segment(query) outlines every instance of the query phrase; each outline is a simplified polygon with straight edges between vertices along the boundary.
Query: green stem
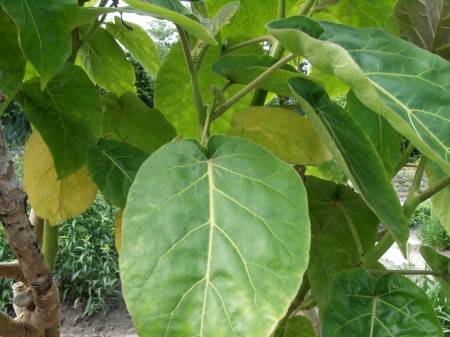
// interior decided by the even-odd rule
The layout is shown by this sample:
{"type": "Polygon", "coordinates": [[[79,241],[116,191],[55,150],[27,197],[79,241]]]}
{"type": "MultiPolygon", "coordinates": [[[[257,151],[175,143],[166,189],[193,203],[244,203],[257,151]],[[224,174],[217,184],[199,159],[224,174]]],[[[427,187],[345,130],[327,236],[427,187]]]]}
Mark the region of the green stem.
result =
{"type": "Polygon", "coordinates": [[[230,47],[223,52],[224,55],[235,51],[252,45],[258,43],[267,42],[265,41],[269,42],[274,40],[271,36],[267,35],[265,36],[257,37],[237,44],[230,47]]]}
{"type": "Polygon", "coordinates": [[[288,55],[281,59],[276,63],[269,68],[237,93],[226,101],[220,106],[217,109],[212,116],[212,120],[213,120],[219,117],[233,105],[250,92],[254,89],[263,81],[294,58],[296,56],[292,54],[288,54],[288,55]]]}
{"type": "Polygon", "coordinates": [[[299,13],[299,15],[308,15],[310,12],[311,8],[315,5],[316,1],[317,0],[307,0],[303,6],[299,13]]]}
{"type": "MultiPolygon", "coordinates": [[[[263,106],[267,98],[268,92],[269,91],[259,88],[255,92],[250,105],[253,106],[263,106]]],[[[280,59],[284,51],[284,47],[279,43],[276,39],[273,44],[272,49],[269,55],[277,59],[280,59]]],[[[280,19],[284,18],[286,15],[286,0],[278,0],[278,7],[277,18],[280,19]]]]}
{"type": "Polygon", "coordinates": [[[409,158],[413,151],[414,151],[415,147],[412,143],[409,143],[408,145],[402,154],[397,163],[394,170],[394,175],[396,175],[404,166],[408,161],[409,158]]]}
{"type": "Polygon", "coordinates": [[[445,274],[429,270],[384,270],[368,269],[369,273],[381,275],[393,273],[403,275],[422,275],[441,276],[445,276],[445,274]]]}
{"type": "Polygon", "coordinates": [[[212,109],[214,108],[208,108],[208,109],[204,126],[203,127],[201,141],[201,145],[205,147],[207,144],[208,139],[209,135],[209,131],[210,125],[212,121],[211,114],[212,116],[212,109]]]}
{"type": "Polygon", "coordinates": [[[54,267],[55,267],[58,249],[58,226],[50,226],[46,219],[44,222],[44,232],[43,245],[42,252],[45,260],[49,267],[51,271],[54,271],[54,267]]]}
{"type": "Polygon", "coordinates": [[[192,58],[189,40],[187,33],[180,27],[176,26],[179,33],[181,45],[184,53],[185,59],[188,69],[190,76],[193,93],[194,103],[199,116],[199,124],[202,130],[204,126],[206,120],[206,116],[205,107],[198,78],[198,72],[197,67],[192,58]]]}
{"type": "Polygon", "coordinates": [[[439,182],[435,185],[423,191],[417,196],[417,200],[418,204],[419,204],[428,199],[442,190],[448,186],[450,186],[450,176],[445,178],[439,182]]]}

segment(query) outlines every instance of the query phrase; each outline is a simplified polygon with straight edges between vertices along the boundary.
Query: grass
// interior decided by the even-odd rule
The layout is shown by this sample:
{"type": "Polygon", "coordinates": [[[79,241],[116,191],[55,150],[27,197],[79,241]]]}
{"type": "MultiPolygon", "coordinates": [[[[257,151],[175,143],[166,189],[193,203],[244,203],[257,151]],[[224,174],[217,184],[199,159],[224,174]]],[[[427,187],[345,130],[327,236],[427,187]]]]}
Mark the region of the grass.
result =
{"type": "Polygon", "coordinates": [[[443,328],[444,335],[447,337],[450,337],[450,302],[445,296],[442,290],[442,286],[437,282],[432,281],[425,277],[421,285],[422,289],[427,295],[438,317],[443,328]]]}
{"type": "MultiPolygon", "coordinates": [[[[96,313],[105,312],[110,301],[121,301],[119,278],[118,255],[114,246],[114,221],[117,211],[108,205],[100,196],[89,209],[79,217],[66,221],[59,226],[59,247],[58,258],[55,270],[55,278],[59,285],[61,299],[68,302],[81,311],[80,316],[90,316],[96,313]]],[[[0,310],[11,310],[11,282],[0,280],[0,310]]],[[[9,261],[14,259],[2,232],[0,229],[0,261],[9,261]]]]}

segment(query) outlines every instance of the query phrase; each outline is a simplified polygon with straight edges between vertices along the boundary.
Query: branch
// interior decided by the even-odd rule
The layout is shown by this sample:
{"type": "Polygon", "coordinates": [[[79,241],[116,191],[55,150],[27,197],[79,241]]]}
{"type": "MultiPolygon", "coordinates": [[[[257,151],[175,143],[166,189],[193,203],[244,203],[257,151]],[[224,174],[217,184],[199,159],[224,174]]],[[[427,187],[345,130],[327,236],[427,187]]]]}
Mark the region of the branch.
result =
{"type": "Polygon", "coordinates": [[[237,44],[230,47],[223,52],[224,55],[232,52],[245,47],[258,43],[267,42],[273,42],[274,40],[270,35],[266,35],[266,36],[257,37],[237,44]]]}
{"type": "Polygon", "coordinates": [[[450,176],[445,178],[435,185],[430,187],[427,189],[421,192],[417,197],[418,204],[426,200],[439,192],[448,186],[450,186],[450,176]]]}
{"type": "Polygon", "coordinates": [[[394,171],[394,175],[395,175],[404,167],[415,148],[415,146],[411,143],[409,143],[405,150],[403,152],[401,156],[396,164],[394,171]]]}
{"type": "MultiPolygon", "coordinates": [[[[9,157],[2,128],[0,127],[0,219],[4,227],[6,237],[11,247],[17,258],[18,263],[25,279],[25,283],[30,287],[35,307],[24,315],[23,322],[28,328],[36,330],[43,330],[52,326],[59,318],[59,303],[58,292],[51,273],[43,258],[37,241],[35,237],[33,228],[30,223],[26,210],[26,196],[14,171],[13,162],[9,157]]],[[[6,337],[13,337],[16,335],[10,334],[6,337]]],[[[9,322],[4,316],[3,319],[5,322],[9,322]]]]}
{"type": "Polygon", "coordinates": [[[292,54],[288,54],[288,55],[281,59],[269,68],[237,93],[221,105],[217,109],[213,114],[212,119],[213,120],[219,117],[227,110],[247,94],[257,87],[260,83],[266,79],[276,71],[282,67],[290,61],[296,57],[292,54]]]}
{"type": "Polygon", "coordinates": [[[0,276],[1,278],[10,279],[16,281],[21,281],[21,282],[25,281],[25,279],[18,263],[17,264],[17,261],[13,262],[8,262],[0,263],[0,276]]]}

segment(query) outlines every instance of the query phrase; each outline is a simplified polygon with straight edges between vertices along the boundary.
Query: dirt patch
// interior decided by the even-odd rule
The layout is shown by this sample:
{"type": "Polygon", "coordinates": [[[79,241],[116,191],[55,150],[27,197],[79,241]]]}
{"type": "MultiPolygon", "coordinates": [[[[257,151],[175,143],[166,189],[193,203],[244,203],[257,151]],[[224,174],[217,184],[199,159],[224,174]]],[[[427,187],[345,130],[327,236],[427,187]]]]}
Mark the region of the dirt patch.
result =
{"type": "Polygon", "coordinates": [[[90,318],[86,318],[80,319],[80,312],[66,304],[62,304],[61,312],[62,322],[61,333],[62,337],[138,337],[133,326],[131,319],[125,307],[122,306],[109,309],[105,315],[96,315],[90,318]]]}

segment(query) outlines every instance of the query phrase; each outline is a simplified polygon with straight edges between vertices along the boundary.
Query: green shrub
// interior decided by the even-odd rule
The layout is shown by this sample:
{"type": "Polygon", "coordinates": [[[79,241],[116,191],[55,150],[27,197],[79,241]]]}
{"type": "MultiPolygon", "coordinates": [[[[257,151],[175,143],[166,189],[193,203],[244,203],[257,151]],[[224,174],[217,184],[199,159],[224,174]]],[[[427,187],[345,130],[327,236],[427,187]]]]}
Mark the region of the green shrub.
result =
{"type": "Polygon", "coordinates": [[[443,250],[450,249],[450,237],[447,232],[442,226],[438,218],[433,215],[430,202],[421,205],[417,208],[410,222],[411,227],[415,227],[420,229],[419,236],[423,244],[428,245],[438,250],[443,250]]]}
{"type": "Polygon", "coordinates": [[[60,285],[61,299],[73,302],[75,306],[83,309],[82,316],[89,315],[106,310],[108,299],[118,299],[119,277],[118,256],[114,246],[114,221],[117,211],[111,207],[101,198],[97,198],[94,204],[82,215],[72,220],[67,221],[60,225],[59,232],[59,250],[55,276],[60,285]]]}
{"type": "MultiPolygon", "coordinates": [[[[121,298],[119,290],[119,279],[118,256],[114,246],[114,221],[117,211],[110,206],[101,198],[97,198],[94,204],[83,214],[78,217],[63,223],[59,226],[59,247],[58,258],[56,266],[55,277],[60,286],[60,293],[61,299],[70,302],[76,307],[82,310],[82,316],[89,316],[105,310],[109,300],[117,300],[121,298]]],[[[11,309],[11,281],[0,280],[0,310],[11,309]]],[[[9,261],[14,259],[2,231],[0,229],[0,261],[9,261]]]]}

